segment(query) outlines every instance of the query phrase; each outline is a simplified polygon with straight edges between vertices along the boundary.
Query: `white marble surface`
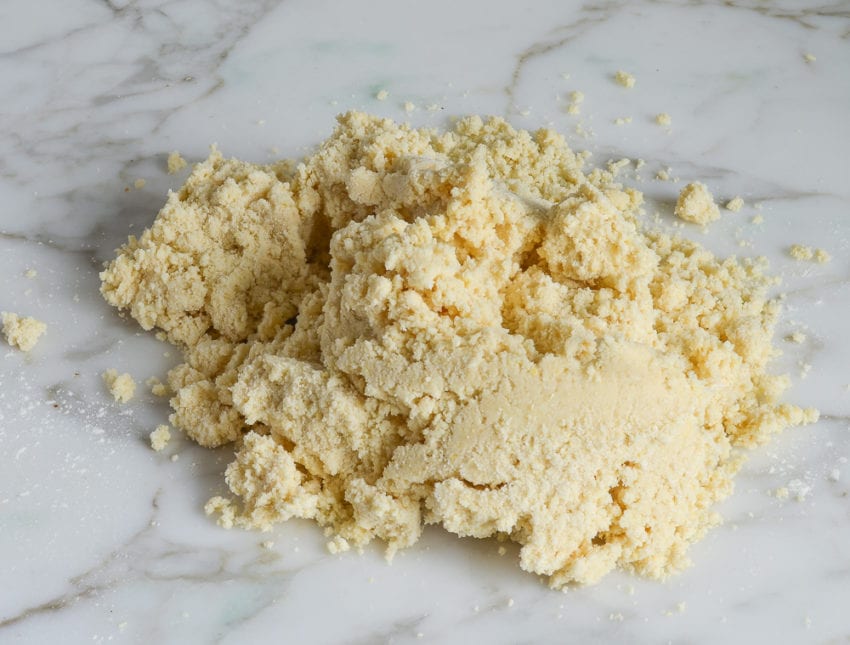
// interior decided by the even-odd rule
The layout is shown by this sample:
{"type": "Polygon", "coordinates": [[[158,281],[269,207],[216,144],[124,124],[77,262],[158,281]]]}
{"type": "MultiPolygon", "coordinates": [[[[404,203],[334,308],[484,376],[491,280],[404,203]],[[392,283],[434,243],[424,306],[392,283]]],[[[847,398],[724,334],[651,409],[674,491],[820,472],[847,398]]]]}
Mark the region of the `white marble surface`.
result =
{"type": "Polygon", "coordinates": [[[0,642],[388,642],[846,642],[850,637],[850,372],[850,265],[850,130],[850,3],[782,2],[560,2],[361,2],[146,0],[5,0],[0,11],[0,307],[46,320],[49,332],[31,355],[0,348],[0,642]],[[221,530],[201,513],[204,500],[221,491],[229,450],[205,451],[178,437],[161,456],[150,451],[145,435],[167,416],[167,405],[144,392],[123,408],[109,401],[98,376],[108,366],[142,379],[163,373],[178,357],[105,305],[98,293],[97,270],[127,234],[150,224],[166,194],[186,176],[165,174],[165,154],[174,149],[197,161],[214,141],[228,154],[256,161],[301,154],[329,133],[335,113],[356,107],[420,124],[445,125],[451,115],[494,112],[523,127],[555,126],[598,163],[623,156],[646,159],[638,185],[669,219],[670,203],[685,180],[704,179],[721,199],[741,194],[748,205],[704,233],[688,230],[719,254],[766,254],[783,280],[788,306],[778,334],[801,329],[808,337],[801,346],[778,341],[785,354],[776,364],[795,378],[790,400],[822,409],[817,426],[790,430],[750,456],[733,496],[719,508],[728,521],[691,550],[695,567],[663,584],[614,573],[596,587],[554,592],[516,566],[516,549],[500,557],[494,541],[461,540],[432,527],[419,545],[386,564],[377,545],[362,555],[329,556],[320,530],[307,522],[285,524],[270,535],[221,530]],[[826,265],[794,262],[784,251],[793,241],[824,247],[834,258],[826,265]],[[808,491],[803,500],[780,500],[769,493],[797,479],[808,491]],[[610,78],[621,67],[636,75],[637,86],[627,91],[610,78]],[[565,113],[572,89],[586,94],[579,117],[565,113]],[[670,165],[678,182],[653,181],[656,169],[670,165]],[[669,132],[652,122],[661,110],[673,116],[669,132]],[[409,116],[401,107],[409,99],[418,106],[409,116]],[[373,98],[381,87],[390,93],[383,103],[373,98]],[[594,136],[576,136],[577,122],[594,136]]]}

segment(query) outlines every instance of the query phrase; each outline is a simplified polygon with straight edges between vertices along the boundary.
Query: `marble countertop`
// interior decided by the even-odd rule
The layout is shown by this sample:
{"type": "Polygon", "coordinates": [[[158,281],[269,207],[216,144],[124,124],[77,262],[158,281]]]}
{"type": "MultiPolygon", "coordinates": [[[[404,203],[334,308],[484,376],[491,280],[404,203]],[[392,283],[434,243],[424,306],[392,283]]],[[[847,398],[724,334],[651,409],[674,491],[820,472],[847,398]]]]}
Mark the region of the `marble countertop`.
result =
{"type": "Polygon", "coordinates": [[[304,643],[459,642],[844,642],[850,638],[850,337],[847,322],[850,311],[850,81],[850,4],[802,2],[530,2],[359,2],[147,0],[73,0],[36,3],[11,0],[0,8],[0,308],[45,320],[49,332],[28,356],[2,345],[0,362],[0,642],[293,642],[304,643]],[[179,356],[109,308],[98,294],[98,269],[129,233],[141,231],[187,174],[167,175],[164,160],[172,149],[197,162],[215,141],[227,155],[257,161],[299,156],[330,133],[335,114],[354,107],[421,125],[446,126],[452,116],[474,113],[502,114],[518,127],[554,126],[599,163],[622,157],[646,160],[642,170],[625,174],[669,220],[671,202],[686,181],[703,179],[721,201],[740,194],[747,205],[702,233],[696,226],[684,230],[721,255],[767,255],[787,297],[777,342],[784,352],[775,365],[795,381],[787,399],[822,410],[819,424],[789,430],[750,456],[732,497],[719,507],[726,523],[692,548],[693,568],[663,583],[614,573],[594,587],[555,592],[517,566],[515,548],[500,556],[496,541],[462,540],[432,526],[419,544],[386,563],[378,545],[358,554],[330,555],[320,530],[308,522],[290,522],[267,534],[223,530],[202,514],[203,501],[224,489],[222,474],[232,450],[206,451],[178,436],[161,455],[150,450],[146,435],[168,415],[167,404],[141,389],[136,399],[124,407],[111,402],[99,375],[110,366],[142,380],[174,366],[179,356]],[[796,242],[828,250],[828,264],[794,261],[786,249],[796,242]],[[636,86],[626,91],[611,79],[618,68],[635,74],[636,86]],[[567,114],[568,96],[575,89],[585,93],[580,115],[567,114]],[[781,340],[795,330],[807,336],[801,345],[781,340]],[[653,122],[659,111],[672,115],[669,129],[653,122]],[[653,179],[668,166],[674,181],[653,179]]]}

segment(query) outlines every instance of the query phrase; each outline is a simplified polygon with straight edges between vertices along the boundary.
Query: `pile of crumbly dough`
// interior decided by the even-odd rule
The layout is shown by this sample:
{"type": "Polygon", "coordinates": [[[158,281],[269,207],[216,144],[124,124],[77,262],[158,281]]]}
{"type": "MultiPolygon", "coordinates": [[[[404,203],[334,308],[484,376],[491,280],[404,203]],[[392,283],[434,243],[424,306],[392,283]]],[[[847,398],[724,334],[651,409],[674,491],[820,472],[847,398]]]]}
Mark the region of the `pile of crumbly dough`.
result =
{"type": "Polygon", "coordinates": [[[757,262],[718,259],[694,242],[644,230],[636,218],[642,196],[599,169],[588,171],[558,133],[515,131],[502,119],[465,118],[449,132],[415,129],[354,111],[342,116],[333,135],[307,160],[263,166],[225,159],[216,151],[196,168],[139,239],[131,237],[102,275],[104,298],[183,349],[186,362],[170,372],[172,423],[204,447],[235,442],[236,456],[225,477],[235,499],[213,498],[206,507],[225,524],[264,529],[292,517],[309,518],[328,528],[334,551],[383,539],[390,554],[417,541],[425,524],[437,523],[462,536],[509,538],[521,545],[521,567],[549,577],[553,587],[595,581],[616,566],[661,577],[687,565],[686,548],[718,520],[711,506],[732,491],[732,478],[741,461],[734,447],[755,445],[788,425],[814,421],[817,412],[777,402],[788,380],[766,373],[777,306],[765,297],[768,282],[757,262]]]}

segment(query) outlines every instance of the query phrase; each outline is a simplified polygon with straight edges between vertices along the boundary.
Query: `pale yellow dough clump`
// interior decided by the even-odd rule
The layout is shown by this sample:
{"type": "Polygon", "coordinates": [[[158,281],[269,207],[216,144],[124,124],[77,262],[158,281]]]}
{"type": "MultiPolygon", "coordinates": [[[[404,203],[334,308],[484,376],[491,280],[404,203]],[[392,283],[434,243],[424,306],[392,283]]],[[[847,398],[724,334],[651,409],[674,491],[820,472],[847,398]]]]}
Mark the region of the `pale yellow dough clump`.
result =
{"type": "Polygon", "coordinates": [[[104,383],[116,402],[125,403],[131,400],[135,394],[136,383],[130,374],[126,373],[120,374],[114,369],[108,369],[102,375],[104,383]]]}
{"type": "Polygon", "coordinates": [[[675,214],[682,220],[702,225],[708,224],[720,217],[719,209],[705,184],[698,182],[692,182],[684,187],[680,193],[675,208],[675,214]]]}
{"type": "Polygon", "coordinates": [[[643,230],[636,217],[642,194],[617,184],[606,170],[583,171],[581,162],[557,133],[515,131],[501,119],[466,118],[450,132],[419,130],[360,113],[347,113],[317,153],[298,164],[253,165],[212,154],[169,199],[150,229],[128,242],[102,275],[104,298],[183,348],[186,362],[169,374],[173,424],[205,447],[235,442],[236,458],[226,471],[227,484],[237,499],[213,498],[206,507],[225,524],[265,529],[291,517],[311,518],[330,529],[337,550],[383,539],[390,553],[417,542],[424,524],[437,523],[461,536],[503,536],[522,544],[520,563],[525,570],[548,576],[553,587],[595,581],[616,566],[656,577],[684,568],[688,546],[719,520],[711,506],[730,493],[740,446],[754,446],[785,426],[815,420],[816,413],[778,402],[787,380],[766,373],[777,306],[765,298],[766,281],[755,263],[719,259],[693,242],[643,230]]]}
{"type": "Polygon", "coordinates": [[[43,322],[31,317],[23,317],[11,312],[0,312],[0,321],[2,321],[2,331],[5,338],[9,345],[17,347],[26,353],[35,347],[40,337],[46,332],[47,325],[43,322]]]}

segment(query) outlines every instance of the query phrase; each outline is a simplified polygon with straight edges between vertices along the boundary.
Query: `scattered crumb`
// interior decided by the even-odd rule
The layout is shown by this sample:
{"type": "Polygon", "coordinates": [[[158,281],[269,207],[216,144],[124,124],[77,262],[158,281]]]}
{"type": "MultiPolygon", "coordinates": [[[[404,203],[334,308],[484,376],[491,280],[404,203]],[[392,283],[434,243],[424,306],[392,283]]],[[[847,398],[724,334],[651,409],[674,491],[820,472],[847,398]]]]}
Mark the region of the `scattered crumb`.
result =
{"type": "Polygon", "coordinates": [[[684,601],[682,601],[678,603],[677,602],[676,609],[679,614],[684,613],[687,607],[686,602],[684,601]]]}
{"type": "Polygon", "coordinates": [[[522,116],[529,116],[531,112],[532,111],[528,108],[522,110],[518,113],[522,116]]]}
{"type": "Polygon", "coordinates": [[[134,183],[134,187],[137,189],[143,189],[146,184],[146,180],[142,178],[137,178],[134,183]]]}
{"type": "Polygon", "coordinates": [[[177,462],[179,459],[179,454],[173,454],[172,456],[171,454],[170,460],[173,462],[177,462]]]}
{"type": "Polygon", "coordinates": [[[823,249],[816,249],[814,253],[814,258],[816,262],[823,264],[828,262],[831,260],[831,256],[828,252],[823,249]]]}
{"type": "Polygon", "coordinates": [[[509,607],[513,607],[514,605],[514,600],[513,598],[509,598],[507,602],[507,606],[509,607]]]}
{"type": "Polygon", "coordinates": [[[36,270],[32,268],[30,268],[25,271],[24,276],[29,279],[34,279],[38,274],[36,270]]]}
{"type": "Polygon", "coordinates": [[[619,117],[614,120],[614,124],[618,126],[620,126],[631,123],[632,121],[632,117],[628,116],[630,117],[619,117]]]}
{"type": "Polygon", "coordinates": [[[658,113],[655,118],[655,122],[659,125],[666,127],[670,126],[672,122],[671,116],[667,113],[658,113]]]}
{"type": "Polygon", "coordinates": [[[806,339],[806,335],[801,332],[795,332],[786,336],[786,341],[799,344],[803,343],[806,339]]]}
{"type": "Polygon", "coordinates": [[[383,101],[387,99],[389,95],[389,92],[385,89],[381,89],[376,93],[375,98],[380,101],[383,101]]]}
{"type": "Polygon", "coordinates": [[[167,162],[167,169],[169,174],[175,174],[187,166],[187,161],[182,157],[178,151],[173,151],[168,155],[167,162]]]}
{"type": "Polygon", "coordinates": [[[152,376],[145,381],[145,384],[149,387],[152,394],[162,397],[168,395],[168,387],[163,383],[156,377],[152,376]]]}
{"type": "Polygon", "coordinates": [[[814,256],[814,250],[810,247],[798,244],[794,244],[789,249],[789,255],[793,258],[799,261],[805,261],[812,260],[814,256]]]}
{"type": "Polygon", "coordinates": [[[503,556],[506,554],[507,550],[505,546],[499,546],[498,549],[498,554],[499,556],[503,556]]]}
{"type": "Polygon", "coordinates": [[[567,108],[567,112],[572,115],[576,115],[580,114],[580,104],[584,102],[585,96],[583,92],[577,90],[570,93],[570,103],[567,108]]]}
{"type": "Polygon", "coordinates": [[[1,312],[0,317],[2,320],[2,331],[9,345],[16,347],[25,352],[30,351],[36,344],[41,336],[45,333],[47,326],[43,322],[31,317],[22,317],[17,314],[10,312],[1,312]]]}
{"type": "Polygon", "coordinates": [[[773,493],[777,499],[784,500],[788,498],[789,492],[788,488],[784,487],[780,487],[775,489],[773,493]]]}
{"type": "Polygon", "coordinates": [[[614,77],[616,82],[622,86],[628,88],[634,87],[636,80],[634,76],[622,70],[616,72],[614,77]]]}
{"type": "Polygon", "coordinates": [[[168,425],[159,425],[149,436],[151,446],[155,451],[159,452],[163,450],[171,439],[171,434],[168,425]]]}
{"type": "Polygon", "coordinates": [[[668,181],[670,178],[670,169],[668,168],[659,170],[656,174],[656,179],[664,181],[668,181]]]}
{"type": "Polygon", "coordinates": [[[635,162],[635,169],[638,170],[642,168],[645,164],[645,160],[638,158],[635,162]]]}
{"type": "Polygon", "coordinates": [[[760,214],[758,214],[753,217],[751,221],[754,224],[762,224],[764,221],[764,217],[760,214]]]}
{"type": "Polygon", "coordinates": [[[135,393],[136,384],[130,374],[126,373],[119,375],[115,369],[107,369],[102,376],[103,380],[116,402],[125,403],[132,399],[135,393]]]}
{"type": "Polygon", "coordinates": [[[437,103],[433,103],[426,106],[426,110],[430,112],[434,112],[439,111],[440,107],[437,103]]]}
{"type": "Polygon", "coordinates": [[[680,194],[675,207],[675,213],[680,219],[693,223],[704,225],[719,218],[720,214],[711,194],[705,184],[698,182],[692,182],[684,187],[680,194]]]}
{"type": "Polygon", "coordinates": [[[800,371],[799,375],[801,379],[805,379],[808,375],[812,368],[811,364],[802,361],[799,362],[800,371]]]}
{"type": "Polygon", "coordinates": [[[406,101],[403,105],[403,109],[407,112],[409,113],[415,110],[416,108],[415,104],[409,101],[406,101]]]}
{"type": "Polygon", "coordinates": [[[725,208],[730,211],[735,212],[739,212],[744,205],[744,200],[739,196],[737,196],[732,199],[726,203],[725,208]]]}
{"type": "Polygon", "coordinates": [[[607,163],[607,168],[610,173],[615,177],[619,174],[620,170],[626,166],[630,163],[630,159],[626,158],[622,158],[614,162],[613,159],[607,163]]]}
{"type": "Polygon", "coordinates": [[[807,52],[803,54],[803,57],[806,63],[812,63],[816,61],[816,56],[811,53],[807,52]]]}
{"type": "Polygon", "coordinates": [[[268,550],[273,548],[275,543],[274,542],[270,540],[266,540],[266,541],[261,542],[260,546],[263,548],[268,550]]]}

